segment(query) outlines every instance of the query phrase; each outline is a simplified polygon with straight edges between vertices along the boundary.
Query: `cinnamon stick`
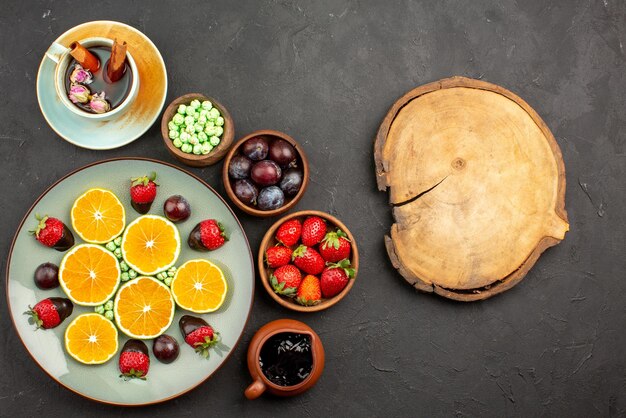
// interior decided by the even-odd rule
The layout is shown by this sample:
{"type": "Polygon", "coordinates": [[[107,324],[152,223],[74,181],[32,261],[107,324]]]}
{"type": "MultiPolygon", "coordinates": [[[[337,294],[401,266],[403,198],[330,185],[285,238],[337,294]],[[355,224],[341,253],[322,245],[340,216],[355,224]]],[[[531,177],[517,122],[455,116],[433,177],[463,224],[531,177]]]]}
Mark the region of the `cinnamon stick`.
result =
{"type": "Polygon", "coordinates": [[[70,53],[74,59],[79,62],[82,67],[94,73],[100,68],[100,62],[98,58],[90,52],[78,42],[74,42],[70,44],[70,53]]]}
{"type": "Polygon", "coordinates": [[[107,76],[111,82],[115,82],[122,78],[124,74],[126,62],[126,52],[127,48],[126,41],[120,44],[115,38],[111,51],[111,56],[107,68],[107,76]]]}

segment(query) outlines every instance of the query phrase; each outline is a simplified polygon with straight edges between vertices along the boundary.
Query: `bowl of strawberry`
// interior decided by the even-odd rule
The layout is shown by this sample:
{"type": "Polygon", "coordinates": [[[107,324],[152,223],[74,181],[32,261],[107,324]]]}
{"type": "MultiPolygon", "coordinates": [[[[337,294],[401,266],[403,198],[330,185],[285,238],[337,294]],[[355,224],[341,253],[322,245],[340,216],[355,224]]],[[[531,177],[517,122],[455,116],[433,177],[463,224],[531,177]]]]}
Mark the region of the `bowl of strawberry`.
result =
{"type": "Polygon", "coordinates": [[[284,217],[271,226],[266,233],[261,243],[258,256],[258,268],[263,286],[271,297],[284,307],[301,312],[310,312],[323,310],[332,306],[344,298],[353,286],[358,270],[358,250],[353,235],[342,222],[333,216],[324,212],[307,210],[293,213],[284,217]]]}
{"type": "Polygon", "coordinates": [[[273,216],[286,212],[296,204],[303,195],[308,183],[309,170],[308,161],[299,144],[287,134],[273,130],[260,130],[251,133],[238,141],[225,157],[222,176],[226,193],[236,206],[252,216],[267,217],[273,216]]]}

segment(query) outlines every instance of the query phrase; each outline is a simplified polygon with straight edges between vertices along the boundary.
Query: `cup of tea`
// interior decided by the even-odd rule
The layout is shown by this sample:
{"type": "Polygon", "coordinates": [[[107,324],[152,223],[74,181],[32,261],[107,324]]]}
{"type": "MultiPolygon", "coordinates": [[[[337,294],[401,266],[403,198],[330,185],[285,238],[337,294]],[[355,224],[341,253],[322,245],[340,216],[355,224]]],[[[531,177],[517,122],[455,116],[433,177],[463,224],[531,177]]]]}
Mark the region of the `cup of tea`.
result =
{"type": "Polygon", "coordinates": [[[313,387],[320,377],[324,368],[325,353],[319,336],[307,325],[299,321],[288,319],[281,319],[270,322],[259,329],[251,340],[247,354],[248,368],[253,381],[247,388],[244,393],[247,399],[255,399],[265,392],[284,397],[298,395],[313,387]]]}
{"type": "Polygon", "coordinates": [[[107,75],[107,69],[114,41],[103,37],[93,37],[73,42],[69,48],[54,42],[44,55],[56,63],[54,79],[56,94],[68,110],[82,117],[95,120],[109,120],[117,117],[127,110],[137,96],[140,82],[136,65],[131,53],[126,51],[126,65],[123,69],[123,74],[119,80],[112,82],[107,75]],[[71,80],[72,74],[80,63],[71,54],[78,48],[87,51],[100,62],[96,71],[90,71],[91,77],[87,82],[78,84],[71,80]],[[104,111],[88,102],[76,101],[76,91],[83,92],[90,97],[96,95],[101,100],[106,100],[108,109],[104,111]],[[70,100],[70,94],[73,94],[74,100],[70,100]]]}

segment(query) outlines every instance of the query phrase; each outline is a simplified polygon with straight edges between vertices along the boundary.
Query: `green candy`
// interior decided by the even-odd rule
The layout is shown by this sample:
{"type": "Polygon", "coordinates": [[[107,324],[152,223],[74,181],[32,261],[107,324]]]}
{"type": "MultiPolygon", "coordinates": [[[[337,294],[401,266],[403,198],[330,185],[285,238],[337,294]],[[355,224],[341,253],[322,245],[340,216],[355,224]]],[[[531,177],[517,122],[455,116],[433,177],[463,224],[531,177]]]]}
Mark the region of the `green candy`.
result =
{"type": "Polygon", "coordinates": [[[113,242],[114,242],[114,243],[118,248],[121,245],[122,241],[122,237],[120,236],[116,238],[115,238],[113,242]]]}
{"type": "Polygon", "coordinates": [[[177,148],[181,148],[181,147],[183,144],[183,142],[178,138],[177,138],[173,140],[173,145],[177,148]]]}
{"type": "Polygon", "coordinates": [[[180,134],[179,133],[178,131],[174,130],[170,130],[169,133],[169,138],[173,140],[178,138],[180,134]]]}
{"type": "Polygon", "coordinates": [[[188,116],[193,116],[194,112],[195,114],[195,109],[193,107],[189,106],[188,106],[185,111],[185,114],[188,116]]]}
{"type": "Polygon", "coordinates": [[[216,126],[215,129],[215,136],[219,136],[218,137],[222,135],[224,130],[223,129],[221,126],[216,126]]]}
{"type": "Polygon", "coordinates": [[[128,272],[129,278],[132,279],[136,278],[137,276],[137,272],[135,270],[131,269],[128,272]]]}
{"type": "Polygon", "coordinates": [[[114,314],[112,310],[107,310],[109,311],[105,311],[104,316],[108,319],[112,321],[114,318],[114,314]]]}
{"type": "Polygon", "coordinates": [[[183,104],[179,105],[179,106],[177,110],[177,114],[185,115],[186,111],[187,106],[183,104]]]}
{"type": "Polygon", "coordinates": [[[185,132],[191,135],[195,133],[196,132],[195,127],[194,125],[189,125],[185,127],[185,132]]]}
{"type": "Polygon", "coordinates": [[[195,121],[197,121],[198,120],[200,116],[199,112],[195,112],[193,116],[195,121]]]}
{"type": "Polygon", "coordinates": [[[195,144],[193,147],[193,153],[197,155],[200,155],[202,152],[202,146],[199,144],[195,144]]]}
{"type": "Polygon", "coordinates": [[[207,118],[209,114],[209,111],[205,109],[201,109],[199,113],[200,115],[200,117],[204,117],[207,118]]]}
{"type": "Polygon", "coordinates": [[[125,261],[121,261],[120,263],[120,267],[123,272],[125,272],[129,270],[129,266],[127,265],[125,261]]]}
{"type": "Polygon", "coordinates": [[[207,119],[206,114],[204,117],[201,113],[197,121],[197,123],[201,125],[205,125],[207,123],[207,119]]]}
{"type": "Polygon", "coordinates": [[[177,125],[180,125],[184,123],[184,118],[183,114],[178,113],[173,117],[172,122],[177,125]]]}
{"type": "Polygon", "coordinates": [[[210,144],[215,147],[215,146],[219,145],[220,141],[220,138],[216,136],[211,136],[209,140],[210,144]]]}
{"type": "Polygon", "coordinates": [[[221,115],[218,109],[214,108],[212,108],[209,112],[209,119],[215,120],[216,119],[221,115]]]}
{"type": "Polygon", "coordinates": [[[98,305],[100,306],[95,306],[94,311],[99,314],[104,314],[105,311],[104,306],[105,305],[98,305]]]}
{"type": "Polygon", "coordinates": [[[215,123],[216,126],[223,126],[224,124],[224,118],[221,116],[220,116],[216,118],[215,123]]]}
{"type": "Polygon", "coordinates": [[[200,133],[198,132],[202,132],[204,128],[202,124],[198,123],[197,122],[194,126],[195,130],[195,132],[200,133]]]}
{"type": "Polygon", "coordinates": [[[207,100],[208,101],[203,101],[201,105],[202,109],[209,110],[211,110],[213,106],[211,102],[207,100]]]}
{"type": "Polygon", "coordinates": [[[121,275],[121,281],[125,282],[131,279],[130,278],[130,277],[128,272],[123,272],[121,275]]]}
{"type": "Polygon", "coordinates": [[[167,276],[171,277],[173,278],[176,272],[177,268],[175,267],[171,267],[171,268],[167,270],[167,276]]]}
{"type": "Polygon", "coordinates": [[[171,285],[172,279],[173,278],[168,277],[164,279],[164,284],[169,287],[171,285]]]}
{"type": "Polygon", "coordinates": [[[194,146],[198,144],[199,143],[199,139],[197,135],[193,134],[190,139],[189,142],[189,144],[194,145],[194,146]]]}
{"type": "Polygon", "coordinates": [[[213,147],[209,142],[205,142],[202,144],[202,148],[201,150],[202,154],[206,155],[206,154],[210,153],[213,148],[213,147]]]}
{"type": "Polygon", "coordinates": [[[162,271],[160,274],[159,272],[156,276],[157,279],[162,281],[167,277],[162,271]]]}
{"type": "Polygon", "coordinates": [[[184,119],[184,124],[188,126],[191,125],[193,125],[195,122],[195,118],[194,120],[193,116],[186,116],[184,119]]]}
{"type": "Polygon", "coordinates": [[[172,121],[171,121],[169,122],[168,123],[168,129],[171,130],[179,131],[179,126],[172,121]]]}
{"type": "Polygon", "coordinates": [[[184,143],[188,142],[191,137],[189,133],[185,132],[182,132],[179,137],[180,140],[184,143]]]}
{"type": "Polygon", "coordinates": [[[182,151],[187,153],[191,153],[193,149],[193,146],[191,144],[187,143],[185,143],[181,148],[182,151]]]}
{"type": "Polygon", "coordinates": [[[201,105],[200,101],[196,99],[195,99],[193,100],[192,100],[189,106],[190,106],[195,109],[194,110],[200,107],[201,105]]]}
{"type": "Polygon", "coordinates": [[[110,300],[105,303],[104,308],[105,310],[109,311],[113,310],[114,303],[113,300],[110,300]]]}
{"type": "Polygon", "coordinates": [[[114,242],[112,241],[110,242],[108,242],[105,246],[109,251],[113,252],[117,248],[114,242]]]}
{"type": "Polygon", "coordinates": [[[116,248],[114,251],[114,254],[116,257],[121,259],[122,257],[121,249],[120,248],[116,248]]]}
{"type": "Polygon", "coordinates": [[[214,136],[216,135],[216,131],[217,127],[213,126],[209,127],[208,127],[204,130],[206,134],[210,137],[210,136],[214,136]]]}
{"type": "Polygon", "coordinates": [[[208,137],[205,132],[199,132],[197,135],[198,138],[200,142],[206,142],[208,139],[208,137]]]}

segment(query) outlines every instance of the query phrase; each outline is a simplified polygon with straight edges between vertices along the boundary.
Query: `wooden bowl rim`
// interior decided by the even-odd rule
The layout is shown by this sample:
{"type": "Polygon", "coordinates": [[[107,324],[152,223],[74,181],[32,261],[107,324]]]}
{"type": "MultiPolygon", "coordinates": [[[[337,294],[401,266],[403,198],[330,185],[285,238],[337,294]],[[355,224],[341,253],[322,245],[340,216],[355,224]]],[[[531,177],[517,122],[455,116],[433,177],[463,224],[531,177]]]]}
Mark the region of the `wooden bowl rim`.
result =
{"type": "Polygon", "coordinates": [[[259,274],[263,286],[269,295],[277,302],[284,307],[293,310],[301,312],[317,312],[329,308],[337,303],[345,297],[354,285],[358,275],[359,261],[358,247],[353,235],[343,222],[328,213],[315,210],[305,210],[292,213],[283,217],[275,222],[266,232],[259,247],[257,262],[259,274]],[[275,233],[279,226],[290,219],[308,216],[319,216],[340,229],[346,233],[351,242],[352,247],[351,266],[355,271],[354,277],[349,281],[347,286],[337,295],[332,298],[323,300],[321,303],[313,306],[303,306],[288,300],[279,295],[274,292],[269,283],[269,279],[267,269],[264,262],[264,254],[270,243],[274,238],[275,233]]]}
{"type": "Polygon", "coordinates": [[[233,119],[225,106],[214,98],[201,93],[189,93],[178,97],[171,102],[164,111],[161,121],[161,131],[162,137],[168,151],[180,161],[193,166],[205,166],[214,164],[220,161],[226,154],[233,141],[235,132],[233,119]],[[182,151],[174,146],[172,141],[169,137],[169,131],[168,124],[180,104],[185,104],[190,102],[195,99],[209,100],[220,112],[225,121],[224,126],[224,131],[220,143],[209,154],[203,155],[189,154],[182,151]]]}
{"type": "Polygon", "coordinates": [[[287,134],[279,131],[268,129],[252,132],[238,140],[230,149],[224,158],[224,162],[222,170],[222,177],[225,190],[231,201],[240,209],[248,214],[259,217],[272,217],[286,212],[296,205],[302,197],[308,186],[309,182],[309,164],[308,159],[301,146],[297,141],[287,134]],[[228,166],[232,158],[244,142],[255,136],[272,136],[277,137],[286,141],[293,145],[302,163],[303,177],[303,181],[299,191],[296,195],[284,205],[277,209],[266,211],[250,207],[239,200],[233,191],[228,173],[228,166]]]}

